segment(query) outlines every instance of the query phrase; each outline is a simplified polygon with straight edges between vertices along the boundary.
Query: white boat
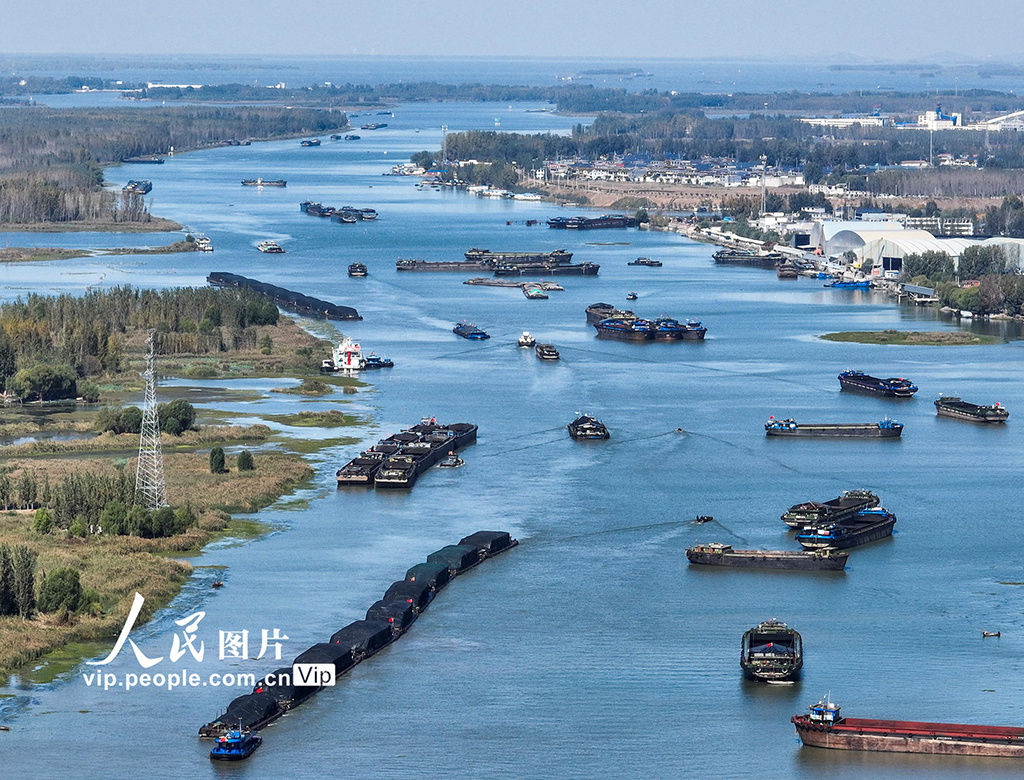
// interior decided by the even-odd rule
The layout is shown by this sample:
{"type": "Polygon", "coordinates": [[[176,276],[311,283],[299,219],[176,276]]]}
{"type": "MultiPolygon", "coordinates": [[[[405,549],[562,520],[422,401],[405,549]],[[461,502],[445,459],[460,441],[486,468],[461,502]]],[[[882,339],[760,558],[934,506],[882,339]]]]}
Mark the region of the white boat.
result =
{"type": "Polygon", "coordinates": [[[517,343],[519,347],[533,347],[536,342],[535,338],[528,332],[525,330],[518,340],[517,343]]]}
{"type": "Polygon", "coordinates": [[[356,372],[364,369],[366,365],[366,360],[363,355],[359,344],[354,342],[346,337],[338,346],[333,348],[331,358],[321,362],[321,372],[356,372]]]}
{"type": "Polygon", "coordinates": [[[257,244],[257,248],[260,252],[267,253],[284,253],[285,251],[281,246],[274,241],[270,240],[265,240],[257,244]]]}
{"type": "Polygon", "coordinates": [[[208,237],[202,234],[198,234],[194,238],[196,249],[203,252],[213,252],[212,241],[208,237]]]}
{"type": "Polygon", "coordinates": [[[518,193],[513,196],[514,200],[527,201],[538,201],[542,200],[542,196],[540,194],[527,192],[528,193],[518,193]]]}

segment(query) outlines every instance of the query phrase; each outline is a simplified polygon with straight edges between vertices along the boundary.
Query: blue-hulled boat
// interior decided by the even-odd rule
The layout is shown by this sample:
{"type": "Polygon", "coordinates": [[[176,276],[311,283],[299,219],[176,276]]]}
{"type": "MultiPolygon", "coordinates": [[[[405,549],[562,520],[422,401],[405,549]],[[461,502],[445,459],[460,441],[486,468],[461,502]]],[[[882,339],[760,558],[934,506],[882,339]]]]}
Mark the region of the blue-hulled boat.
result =
{"type": "Polygon", "coordinates": [[[855,281],[849,280],[836,280],[827,283],[823,286],[838,289],[870,289],[872,281],[868,280],[855,281]]]}
{"type": "Polygon", "coordinates": [[[698,319],[688,319],[684,328],[683,339],[688,340],[704,340],[707,330],[698,319]]]}
{"type": "Polygon", "coordinates": [[[795,537],[801,546],[810,550],[828,548],[843,549],[864,544],[891,536],[896,519],[895,515],[880,507],[861,510],[852,518],[820,525],[808,525],[795,537]]]}
{"type": "Polygon", "coordinates": [[[654,327],[649,320],[637,318],[609,318],[595,324],[598,337],[629,341],[646,341],[654,338],[654,327]]]}
{"type": "Polygon", "coordinates": [[[468,340],[481,340],[490,338],[489,334],[472,324],[463,322],[455,325],[452,332],[468,340]]]}
{"type": "Polygon", "coordinates": [[[854,370],[848,370],[837,375],[842,389],[874,394],[889,397],[910,398],[918,391],[918,387],[905,378],[888,378],[884,379],[868,375],[863,372],[854,370]]]}
{"type": "Polygon", "coordinates": [[[661,317],[653,321],[654,333],[655,340],[682,340],[687,329],[676,320],[670,317],[661,317]]]}
{"type": "Polygon", "coordinates": [[[365,359],[364,370],[380,369],[385,368],[390,368],[394,366],[394,362],[389,358],[376,355],[371,352],[365,359]]]}
{"type": "Polygon", "coordinates": [[[262,743],[262,737],[246,731],[232,730],[220,738],[211,750],[210,755],[211,760],[221,760],[232,761],[243,760],[249,757],[262,743]]]}

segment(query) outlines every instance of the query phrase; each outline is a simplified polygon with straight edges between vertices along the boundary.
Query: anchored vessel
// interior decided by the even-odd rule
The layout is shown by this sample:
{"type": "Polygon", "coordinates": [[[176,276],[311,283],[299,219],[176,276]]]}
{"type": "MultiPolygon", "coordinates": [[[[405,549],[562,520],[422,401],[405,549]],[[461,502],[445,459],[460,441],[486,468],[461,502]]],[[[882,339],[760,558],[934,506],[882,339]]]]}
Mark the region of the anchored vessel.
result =
{"type": "Polygon", "coordinates": [[[591,439],[600,440],[606,440],[611,438],[606,426],[599,420],[591,416],[583,414],[567,425],[568,430],[572,439],[577,440],[587,440],[591,439]]]}
{"type": "Polygon", "coordinates": [[[1001,423],[1007,421],[1009,414],[998,402],[992,405],[984,406],[966,402],[956,396],[942,396],[933,402],[938,415],[976,422],[991,423],[1001,423]]]}
{"type": "Polygon", "coordinates": [[[453,332],[457,335],[469,340],[482,340],[490,338],[489,334],[472,324],[463,322],[455,325],[453,332]]]}
{"type": "Polygon", "coordinates": [[[911,398],[919,388],[909,380],[902,378],[880,378],[868,375],[863,372],[855,370],[848,370],[837,375],[842,389],[890,397],[911,398]]]}
{"type": "Polygon", "coordinates": [[[348,276],[353,277],[363,277],[367,276],[368,272],[366,264],[356,262],[349,265],[347,269],[348,276]]]}
{"type": "Polygon", "coordinates": [[[840,707],[827,696],[816,704],[809,707],[806,714],[794,715],[791,719],[803,744],[823,748],[855,750],[971,756],[982,756],[1024,758],[1024,728],[891,720],[848,718],[840,716],[840,707]]]}
{"type": "Polygon", "coordinates": [[[598,338],[614,339],[624,341],[645,341],[654,339],[654,327],[649,320],[637,318],[609,318],[595,324],[598,338]]]}
{"type": "Polygon", "coordinates": [[[556,360],[560,359],[560,354],[554,346],[550,344],[538,343],[535,347],[535,353],[538,358],[542,360],[556,360]]]}
{"type": "Polygon", "coordinates": [[[838,289],[870,289],[871,285],[871,280],[835,280],[830,282],[825,283],[823,287],[838,289]]]}
{"type": "Polygon", "coordinates": [[[645,257],[640,257],[635,260],[627,263],[628,266],[662,267],[663,265],[662,261],[655,260],[645,257]]]}
{"type": "Polygon", "coordinates": [[[300,142],[300,146],[307,147],[316,147],[321,145],[321,141],[317,137],[312,139],[305,139],[300,142]]]}
{"type": "Polygon", "coordinates": [[[734,264],[762,266],[768,268],[775,267],[776,263],[785,259],[782,254],[774,252],[761,253],[741,250],[722,249],[715,252],[712,256],[715,262],[719,264],[734,264]]]}
{"type": "Polygon", "coordinates": [[[812,524],[807,526],[796,536],[796,540],[806,549],[830,548],[843,549],[861,545],[891,536],[896,519],[895,515],[880,507],[859,511],[853,518],[822,524],[812,524]]]}
{"type": "Polygon", "coordinates": [[[627,310],[619,310],[610,304],[604,303],[595,303],[587,307],[586,314],[588,324],[595,325],[606,319],[615,318],[635,319],[637,316],[634,312],[627,310]]]}
{"type": "Polygon", "coordinates": [[[149,193],[152,189],[152,182],[149,180],[129,180],[122,190],[123,192],[144,195],[149,193]]]}
{"type": "Polygon", "coordinates": [[[776,266],[777,278],[786,280],[791,279],[797,279],[799,274],[799,269],[796,264],[790,261],[785,261],[777,264],[776,266]]]}
{"type": "Polygon", "coordinates": [[[372,352],[365,358],[364,370],[368,370],[388,368],[394,367],[394,361],[388,357],[376,355],[372,352]]]}
{"type": "Polygon", "coordinates": [[[548,220],[548,227],[556,229],[584,230],[591,229],[636,227],[640,221],[635,217],[623,215],[607,214],[598,217],[590,218],[581,216],[565,217],[558,217],[548,220]]]}
{"type": "Polygon", "coordinates": [[[335,320],[361,320],[362,318],[355,308],[335,304],[257,280],[226,272],[211,272],[206,279],[211,286],[248,288],[268,298],[280,307],[311,316],[335,320]]]}
{"type": "Polygon", "coordinates": [[[287,183],[286,180],[281,179],[275,180],[265,180],[261,178],[257,178],[255,179],[243,179],[241,182],[242,186],[253,186],[258,187],[262,186],[267,187],[286,187],[287,183]]]}
{"type": "Polygon", "coordinates": [[[780,517],[789,527],[798,529],[810,524],[842,520],[852,516],[862,510],[877,506],[881,501],[876,495],[866,490],[853,490],[843,492],[839,497],[825,502],[808,501],[793,506],[780,517]]]}
{"type": "Polygon", "coordinates": [[[816,424],[798,423],[792,418],[778,420],[771,416],[764,426],[766,436],[850,438],[897,438],[901,436],[904,426],[900,423],[885,417],[877,423],[828,423],[816,424]]]}
{"type": "Polygon", "coordinates": [[[347,337],[336,346],[332,348],[331,358],[322,360],[320,368],[321,373],[332,373],[336,372],[353,373],[367,368],[367,361],[362,354],[360,345],[347,337]]]}
{"type": "Polygon", "coordinates": [[[703,565],[728,566],[744,568],[759,568],[793,570],[820,570],[837,571],[845,568],[849,554],[830,549],[822,549],[811,551],[736,550],[730,545],[721,543],[699,544],[687,549],[686,553],[689,563],[703,565]]]}
{"type": "Polygon", "coordinates": [[[777,681],[797,679],[803,663],[802,639],[799,633],[778,620],[769,619],[746,631],[743,636],[740,663],[745,675],[751,679],[766,681],[777,681]]]}

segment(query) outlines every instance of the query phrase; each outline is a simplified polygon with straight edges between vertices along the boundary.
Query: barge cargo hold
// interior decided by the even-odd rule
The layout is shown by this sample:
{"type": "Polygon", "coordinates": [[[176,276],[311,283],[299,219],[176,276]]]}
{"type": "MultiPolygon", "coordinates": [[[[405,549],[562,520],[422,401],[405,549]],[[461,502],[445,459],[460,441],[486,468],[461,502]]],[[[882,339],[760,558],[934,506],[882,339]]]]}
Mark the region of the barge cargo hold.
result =
{"type": "Polygon", "coordinates": [[[842,520],[853,515],[862,510],[877,506],[880,502],[879,497],[867,490],[844,491],[839,497],[825,502],[808,501],[793,506],[780,517],[790,528],[802,528],[808,524],[842,520]]]}
{"type": "Polygon", "coordinates": [[[829,549],[809,551],[737,550],[730,545],[720,543],[713,543],[693,546],[687,549],[686,554],[690,564],[766,569],[821,571],[842,571],[845,567],[850,554],[829,549]]]}
{"type": "Polygon", "coordinates": [[[636,319],[637,315],[633,312],[629,310],[619,310],[610,304],[598,302],[587,307],[586,312],[587,324],[596,325],[604,320],[612,318],[621,319],[636,319]]]}
{"type": "Polygon", "coordinates": [[[990,423],[1004,423],[1008,418],[1009,414],[1007,410],[998,403],[986,406],[966,402],[956,396],[942,396],[933,402],[938,415],[975,422],[990,423]]]}
{"type": "Polygon", "coordinates": [[[904,427],[900,422],[886,418],[876,423],[822,423],[818,424],[798,423],[792,418],[778,420],[771,416],[764,426],[766,436],[789,437],[844,438],[900,438],[904,427]]]}
{"type": "Polygon", "coordinates": [[[575,440],[606,440],[610,438],[609,432],[606,426],[598,419],[584,414],[572,421],[567,426],[571,438],[575,440]]]}
{"type": "Polygon", "coordinates": [[[868,375],[863,372],[854,370],[848,370],[837,375],[842,389],[888,397],[911,398],[919,388],[906,378],[880,378],[868,375]]]}
{"type": "Polygon", "coordinates": [[[738,250],[723,249],[715,252],[712,256],[715,263],[757,266],[768,268],[774,268],[778,262],[785,259],[781,253],[761,253],[738,250]]]}
{"type": "Polygon", "coordinates": [[[411,488],[418,477],[448,453],[463,448],[476,441],[477,426],[470,423],[455,423],[448,425],[440,425],[430,418],[426,418],[408,430],[394,434],[370,447],[337,471],[336,476],[339,487],[352,486],[368,486],[411,488]]]}
{"type": "Polygon", "coordinates": [[[839,716],[840,707],[827,697],[808,708],[808,713],[793,716],[791,720],[803,745],[832,749],[968,756],[986,756],[1024,759],[1024,728],[1012,727],[873,719],[848,718],[839,716]]]}
{"type": "Polygon", "coordinates": [[[781,681],[797,679],[803,664],[802,639],[800,634],[781,621],[771,619],[761,623],[745,632],[742,639],[740,664],[746,677],[762,681],[781,681]]]}
{"type": "Polygon", "coordinates": [[[653,340],[654,336],[654,327],[650,321],[643,319],[609,318],[594,325],[599,338],[611,339],[623,341],[637,342],[653,340]]]}
{"type": "Polygon", "coordinates": [[[635,227],[639,225],[639,220],[634,216],[607,214],[592,218],[583,216],[557,217],[550,219],[547,223],[549,228],[557,229],[580,230],[635,227]]]}
{"type": "Polygon", "coordinates": [[[825,548],[844,549],[865,544],[891,536],[896,519],[895,515],[880,507],[860,511],[853,517],[841,521],[819,525],[807,525],[795,538],[806,550],[825,548]]]}
{"type": "MultiPolygon", "coordinates": [[[[290,666],[279,668],[259,681],[252,692],[235,698],[221,715],[200,727],[198,733],[201,738],[221,739],[234,730],[255,732],[303,702],[322,689],[320,685],[303,685],[292,677],[294,664],[326,664],[334,668],[336,679],[404,634],[414,621],[413,606],[403,599],[391,599],[386,595],[367,610],[367,619],[356,621],[334,633],[330,641],[315,644],[297,656],[290,666]]],[[[388,593],[403,592],[407,585],[415,596],[426,591],[431,597],[452,577],[517,545],[518,541],[503,531],[480,531],[463,538],[460,544],[443,548],[430,556],[439,562],[412,566],[406,579],[389,586],[388,593]]]]}
{"type": "Polygon", "coordinates": [[[207,283],[215,287],[228,287],[247,288],[268,298],[278,306],[304,315],[335,320],[361,320],[362,318],[355,308],[335,304],[257,280],[226,272],[211,272],[207,278],[207,283]]]}

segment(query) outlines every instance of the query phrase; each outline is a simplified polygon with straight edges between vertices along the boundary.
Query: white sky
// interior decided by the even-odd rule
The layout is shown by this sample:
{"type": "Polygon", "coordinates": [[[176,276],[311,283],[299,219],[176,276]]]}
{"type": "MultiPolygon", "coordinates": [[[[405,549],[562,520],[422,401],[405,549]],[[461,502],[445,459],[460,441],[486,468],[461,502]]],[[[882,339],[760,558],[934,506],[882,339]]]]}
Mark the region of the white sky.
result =
{"type": "Polygon", "coordinates": [[[941,0],[661,0],[344,0],[60,0],[56,2],[5,0],[0,5],[0,53],[120,53],[256,55],[468,55],[629,58],[755,57],[777,59],[823,57],[840,62],[844,54],[886,61],[925,60],[942,64],[946,55],[972,59],[1009,58],[1024,54],[1020,3],[1000,0],[971,4],[941,0]]]}

